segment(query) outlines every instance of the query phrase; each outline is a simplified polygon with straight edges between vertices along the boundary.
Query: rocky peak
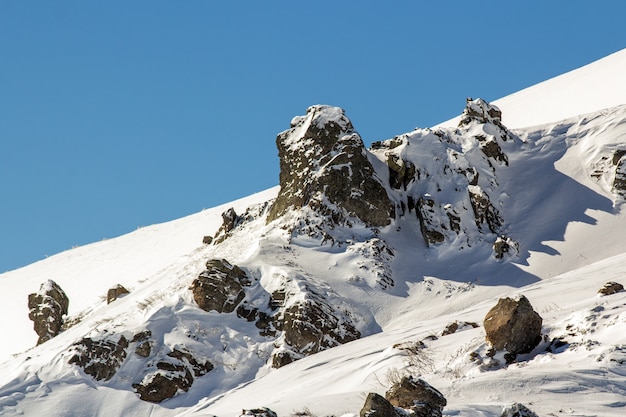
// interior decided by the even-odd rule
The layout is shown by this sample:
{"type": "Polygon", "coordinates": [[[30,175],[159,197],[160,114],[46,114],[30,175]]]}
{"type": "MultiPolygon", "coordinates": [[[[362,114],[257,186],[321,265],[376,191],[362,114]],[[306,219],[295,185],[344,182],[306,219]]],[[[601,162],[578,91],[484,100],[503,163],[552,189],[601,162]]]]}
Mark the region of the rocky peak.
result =
{"type": "Polygon", "coordinates": [[[316,213],[331,218],[335,224],[349,224],[349,218],[356,218],[373,227],[388,225],[394,216],[394,207],[385,189],[377,177],[361,138],[345,115],[344,110],[336,107],[317,105],[308,108],[305,116],[296,117],[292,120],[290,129],[279,134],[277,140],[280,162],[280,192],[269,213],[268,223],[293,210],[309,207],[316,213]]]}

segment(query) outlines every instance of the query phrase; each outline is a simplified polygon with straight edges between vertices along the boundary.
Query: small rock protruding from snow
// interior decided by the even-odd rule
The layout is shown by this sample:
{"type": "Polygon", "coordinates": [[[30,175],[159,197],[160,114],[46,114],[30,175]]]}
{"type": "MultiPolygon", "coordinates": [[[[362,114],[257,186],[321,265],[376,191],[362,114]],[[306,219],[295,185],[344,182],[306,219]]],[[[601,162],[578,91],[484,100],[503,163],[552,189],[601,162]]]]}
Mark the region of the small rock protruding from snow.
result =
{"type": "Polygon", "coordinates": [[[506,359],[512,361],[517,354],[528,353],[540,343],[541,339],[542,318],[534,309],[526,297],[522,295],[514,298],[500,298],[496,306],[489,310],[484,320],[484,327],[486,334],[486,339],[496,351],[506,350],[511,355],[506,359]]]}
{"type": "Polygon", "coordinates": [[[386,392],[385,397],[391,405],[408,410],[415,416],[422,417],[441,417],[443,409],[446,405],[447,401],[443,394],[422,379],[404,376],[400,381],[396,383],[386,392]]]}
{"type": "Polygon", "coordinates": [[[239,417],[277,417],[277,413],[270,409],[266,407],[261,407],[263,408],[251,409],[243,409],[239,417]]]}
{"type": "Polygon", "coordinates": [[[43,343],[59,334],[62,328],[64,315],[68,314],[69,299],[65,293],[57,283],[52,280],[49,280],[42,284],[38,292],[30,294],[28,296],[29,319],[34,322],[34,329],[39,337],[37,345],[43,343]]]}
{"type": "Polygon", "coordinates": [[[605,283],[603,287],[598,291],[599,294],[604,295],[610,295],[615,294],[624,290],[624,286],[622,284],[615,282],[612,281],[605,283]]]}
{"type": "Polygon", "coordinates": [[[493,245],[494,254],[496,259],[502,259],[506,256],[516,256],[519,252],[519,244],[510,238],[505,236],[499,236],[496,240],[493,245]]]}
{"type": "Polygon", "coordinates": [[[75,364],[83,368],[84,372],[97,380],[110,380],[124,361],[127,355],[126,349],[129,344],[127,339],[122,335],[116,340],[112,337],[107,337],[100,339],[95,339],[86,337],[72,346],[72,350],[74,353],[68,361],[69,364],[75,364]]]}
{"type": "Polygon", "coordinates": [[[107,293],[107,304],[109,304],[114,301],[126,294],[129,294],[129,292],[125,287],[120,284],[117,284],[116,286],[109,289],[107,293]]]}
{"type": "Polygon", "coordinates": [[[501,417],[537,417],[539,416],[524,405],[520,403],[515,403],[511,405],[504,407],[502,411],[501,417]]]}

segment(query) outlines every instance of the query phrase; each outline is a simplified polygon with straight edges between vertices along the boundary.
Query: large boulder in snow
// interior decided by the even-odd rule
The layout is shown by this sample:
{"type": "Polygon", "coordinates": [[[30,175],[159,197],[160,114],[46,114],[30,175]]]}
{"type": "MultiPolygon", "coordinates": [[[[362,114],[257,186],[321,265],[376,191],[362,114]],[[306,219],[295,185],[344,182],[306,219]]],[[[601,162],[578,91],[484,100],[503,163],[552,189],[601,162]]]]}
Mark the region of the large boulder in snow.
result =
{"type": "Polygon", "coordinates": [[[190,288],[192,290],[194,299],[200,308],[206,311],[216,311],[220,313],[228,313],[233,312],[245,297],[243,286],[249,286],[251,282],[245,272],[240,268],[223,259],[214,259],[207,262],[206,269],[193,282],[190,288]]]}
{"type": "Polygon", "coordinates": [[[285,345],[283,349],[277,351],[272,357],[273,367],[278,368],[298,359],[360,338],[360,333],[354,326],[348,317],[341,314],[314,294],[310,292],[307,299],[298,301],[280,311],[275,318],[274,325],[278,330],[283,331],[285,345]]]}
{"type": "Polygon", "coordinates": [[[402,415],[397,412],[393,405],[386,399],[380,395],[376,393],[369,393],[359,415],[361,417],[399,417],[402,415]]]}
{"type": "Polygon", "coordinates": [[[65,293],[58,284],[51,280],[49,280],[42,284],[38,292],[30,294],[28,296],[29,319],[34,322],[34,329],[39,337],[37,344],[40,344],[54,337],[61,331],[63,323],[63,316],[68,313],[69,299],[65,293]]]}
{"type": "Polygon", "coordinates": [[[393,385],[386,393],[385,398],[394,406],[409,410],[411,414],[417,417],[441,417],[443,409],[447,403],[445,397],[436,389],[426,382],[421,379],[408,376],[404,376],[401,380],[393,385]]]}
{"type": "Polygon", "coordinates": [[[279,134],[277,140],[280,162],[280,192],[270,210],[267,222],[277,219],[293,209],[299,209],[307,206],[323,216],[331,218],[334,223],[345,223],[349,217],[356,217],[370,226],[384,226],[389,224],[394,215],[394,206],[385,189],[377,177],[361,138],[354,128],[342,109],[323,105],[308,107],[306,116],[296,117],[292,120],[290,129],[279,134]]]}
{"type": "Polygon", "coordinates": [[[129,344],[127,339],[123,336],[119,336],[96,339],[86,337],[72,346],[71,350],[73,353],[68,362],[70,364],[75,364],[83,368],[84,372],[97,380],[108,380],[113,377],[125,359],[127,355],[126,349],[129,344]]]}
{"type": "Polygon", "coordinates": [[[541,339],[542,318],[538,313],[534,311],[533,307],[525,296],[521,295],[514,298],[500,298],[496,306],[489,310],[484,320],[484,326],[487,341],[498,351],[506,350],[513,355],[528,353],[537,346],[541,339]]]}
{"type": "Polygon", "coordinates": [[[622,284],[612,281],[608,281],[610,282],[605,283],[603,287],[598,291],[599,294],[604,295],[610,295],[615,294],[624,290],[624,286],[622,284]]]}

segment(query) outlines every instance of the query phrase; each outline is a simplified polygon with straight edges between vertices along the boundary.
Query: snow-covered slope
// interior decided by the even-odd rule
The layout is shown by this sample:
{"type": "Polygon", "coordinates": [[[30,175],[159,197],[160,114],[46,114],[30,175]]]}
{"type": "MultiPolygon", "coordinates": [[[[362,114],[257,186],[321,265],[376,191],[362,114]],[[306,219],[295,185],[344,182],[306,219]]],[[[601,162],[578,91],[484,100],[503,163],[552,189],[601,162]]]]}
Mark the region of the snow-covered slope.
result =
{"type": "Polygon", "coordinates": [[[523,401],[540,415],[584,415],[623,416],[625,411],[626,292],[603,297],[596,294],[606,281],[626,282],[623,198],[626,193],[626,105],[625,50],[607,58],[498,101],[503,112],[481,100],[468,101],[461,117],[432,129],[419,129],[376,144],[368,152],[342,109],[314,105],[278,137],[282,186],[178,220],[144,228],[124,236],[69,250],[32,265],[0,275],[0,297],[7,313],[0,321],[0,328],[8,337],[1,352],[7,360],[0,367],[0,415],[64,415],[236,416],[245,408],[269,407],[282,416],[309,412],[316,415],[358,414],[368,392],[384,393],[398,374],[409,373],[427,380],[448,398],[444,415],[499,416],[503,405],[523,401]],[[509,365],[490,361],[482,320],[500,297],[524,294],[543,318],[542,343],[509,365]],[[59,284],[71,300],[64,332],[38,346],[27,306],[28,296],[50,278],[59,284]],[[120,283],[131,292],[107,305],[106,290],[120,283]],[[455,333],[443,336],[443,330],[452,322],[469,323],[455,333]],[[417,356],[407,355],[406,345],[420,346],[417,356]],[[576,90],[575,100],[563,90],[576,90]],[[201,242],[211,234],[213,243],[201,242]]]}

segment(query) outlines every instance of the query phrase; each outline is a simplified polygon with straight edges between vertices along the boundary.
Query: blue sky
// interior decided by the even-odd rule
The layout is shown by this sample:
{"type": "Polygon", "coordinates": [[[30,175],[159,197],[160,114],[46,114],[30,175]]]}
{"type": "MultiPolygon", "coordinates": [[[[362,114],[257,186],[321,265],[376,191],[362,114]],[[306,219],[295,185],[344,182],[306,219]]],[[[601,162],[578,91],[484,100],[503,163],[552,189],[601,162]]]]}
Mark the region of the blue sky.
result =
{"type": "Polygon", "coordinates": [[[323,103],[343,107],[367,144],[420,127],[428,127],[461,113],[467,96],[493,100],[583,65],[626,47],[625,3],[620,1],[438,2],[218,1],[6,1],[0,2],[0,272],[13,269],[67,249],[129,232],[143,226],[178,218],[270,187],[278,183],[278,162],[274,138],[311,104],[323,103]]]}

